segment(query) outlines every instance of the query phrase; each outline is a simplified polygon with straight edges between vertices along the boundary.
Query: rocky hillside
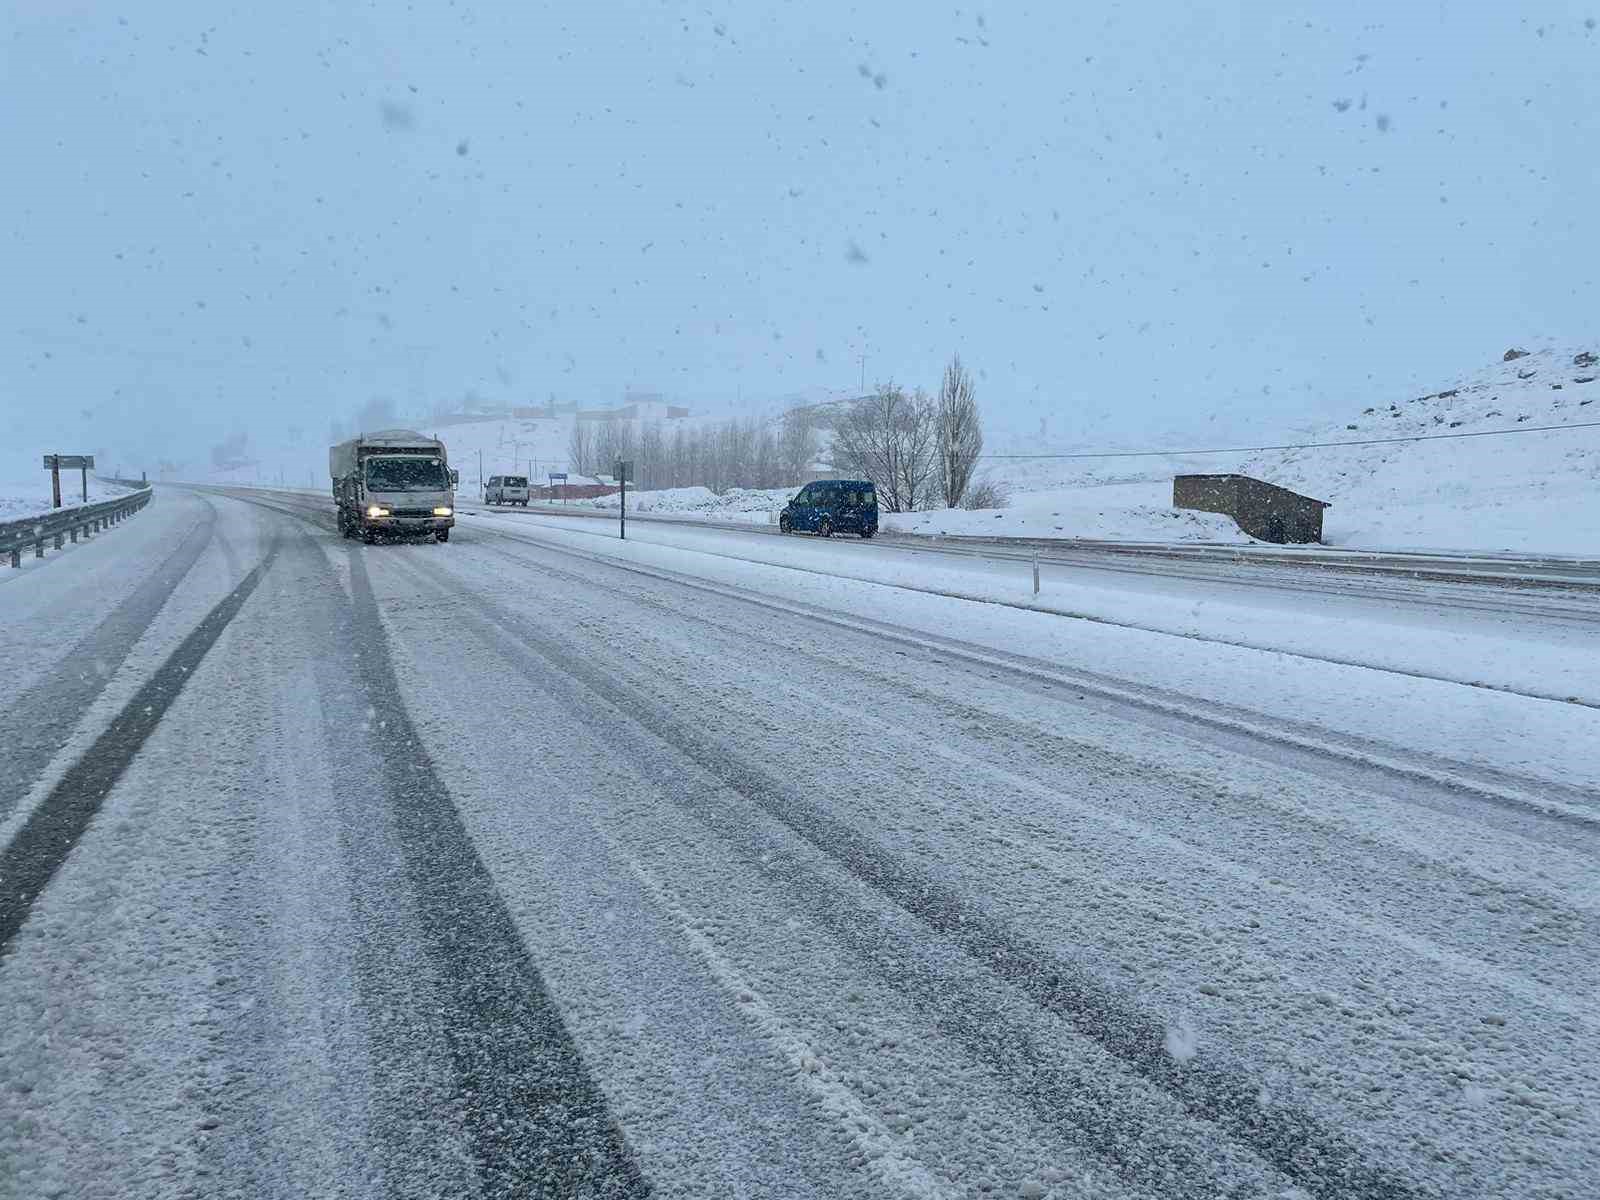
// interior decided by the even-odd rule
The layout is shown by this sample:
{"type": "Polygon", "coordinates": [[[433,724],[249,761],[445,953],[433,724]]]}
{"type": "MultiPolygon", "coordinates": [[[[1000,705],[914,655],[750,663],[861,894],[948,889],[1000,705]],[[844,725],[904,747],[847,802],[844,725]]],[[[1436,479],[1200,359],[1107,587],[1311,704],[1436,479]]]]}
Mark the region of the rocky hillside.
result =
{"type": "Polygon", "coordinates": [[[1364,406],[1345,420],[1317,430],[1305,441],[1369,443],[1261,453],[1242,463],[1240,470],[1332,502],[1327,519],[1328,540],[1333,544],[1600,554],[1600,358],[1589,348],[1506,352],[1502,360],[1432,393],[1364,406]],[[1440,435],[1473,435],[1392,443],[1381,439],[1440,435]],[[1509,435],[1476,436],[1499,430],[1527,430],[1509,435]]]}

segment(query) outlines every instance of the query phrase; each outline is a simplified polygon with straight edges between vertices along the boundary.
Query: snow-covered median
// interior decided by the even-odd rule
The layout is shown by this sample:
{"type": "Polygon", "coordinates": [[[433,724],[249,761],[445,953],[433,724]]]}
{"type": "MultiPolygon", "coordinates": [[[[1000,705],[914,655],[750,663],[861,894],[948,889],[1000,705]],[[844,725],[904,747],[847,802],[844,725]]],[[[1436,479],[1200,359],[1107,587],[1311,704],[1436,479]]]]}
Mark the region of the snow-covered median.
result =
{"type": "MultiPolygon", "coordinates": [[[[800,488],[796,487],[772,489],[730,489],[720,495],[707,487],[695,486],[647,491],[628,490],[628,510],[632,513],[766,524],[775,522],[777,513],[800,488]]],[[[577,502],[587,506],[615,511],[620,504],[620,495],[613,495],[577,502]]]]}

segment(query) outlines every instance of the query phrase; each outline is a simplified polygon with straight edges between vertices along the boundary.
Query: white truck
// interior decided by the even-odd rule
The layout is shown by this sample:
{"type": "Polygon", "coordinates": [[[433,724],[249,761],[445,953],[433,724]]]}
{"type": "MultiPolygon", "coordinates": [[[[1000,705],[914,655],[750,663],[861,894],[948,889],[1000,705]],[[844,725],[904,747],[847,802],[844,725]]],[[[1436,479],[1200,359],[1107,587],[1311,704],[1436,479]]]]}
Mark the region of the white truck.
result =
{"type": "Polygon", "coordinates": [[[445,543],[455,522],[454,487],[458,480],[457,472],[449,468],[444,442],[413,431],[396,429],[368,433],[330,447],[329,456],[332,493],[337,506],[339,531],[343,537],[358,537],[370,543],[385,535],[430,535],[445,543]]]}

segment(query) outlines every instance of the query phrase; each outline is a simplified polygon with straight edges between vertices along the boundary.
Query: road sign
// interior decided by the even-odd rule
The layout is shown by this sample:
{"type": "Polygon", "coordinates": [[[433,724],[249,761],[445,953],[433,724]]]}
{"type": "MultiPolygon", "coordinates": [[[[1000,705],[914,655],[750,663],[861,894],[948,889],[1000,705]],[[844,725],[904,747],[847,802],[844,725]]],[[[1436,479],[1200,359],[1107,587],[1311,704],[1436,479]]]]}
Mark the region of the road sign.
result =
{"type": "Polygon", "coordinates": [[[94,455],[71,455],[45,454],[43,458],[43,466],[52,472],[52,485],[53,507],[61,508],[60,477],[60,470],[75,468],[82,472],[81,479],[82,501],[87,504],[87,471],[94,467],[94,455]]]}
{"type": "Polygon", "coordinates": [[[556,483],[565,483],[568,479],[568,473],[549,473],[549,479],[552,485],[556,483]]]}

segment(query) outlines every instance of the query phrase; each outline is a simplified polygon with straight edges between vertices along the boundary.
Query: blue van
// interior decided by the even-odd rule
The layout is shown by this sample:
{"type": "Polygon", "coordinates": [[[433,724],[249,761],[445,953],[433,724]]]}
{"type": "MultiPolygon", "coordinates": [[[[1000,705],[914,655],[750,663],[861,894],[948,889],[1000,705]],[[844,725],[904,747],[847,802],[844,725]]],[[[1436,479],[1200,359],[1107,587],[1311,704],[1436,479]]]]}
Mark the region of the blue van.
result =
{"type": "Polygon", "coordinates": [[[809,483],[793,497],[779,515],[779,528],[782,533],[805,532],[827,537],[835,533],[854,533],[863,538],[871,538],[878,530],[878,506],[874,485],[868,480],[823,480],[809,483]]]}

